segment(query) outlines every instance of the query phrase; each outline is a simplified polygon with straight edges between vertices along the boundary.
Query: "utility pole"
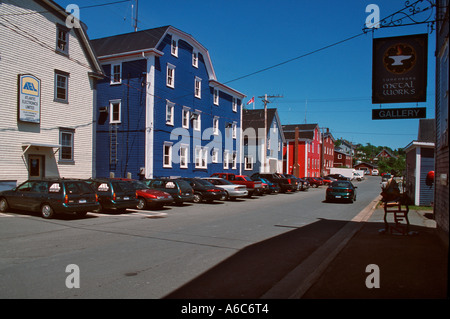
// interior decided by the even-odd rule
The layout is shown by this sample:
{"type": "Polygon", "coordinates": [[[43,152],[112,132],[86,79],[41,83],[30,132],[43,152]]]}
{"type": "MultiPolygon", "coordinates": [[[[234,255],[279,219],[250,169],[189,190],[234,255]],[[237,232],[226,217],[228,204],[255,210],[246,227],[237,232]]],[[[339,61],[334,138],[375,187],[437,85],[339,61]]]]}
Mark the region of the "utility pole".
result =
{"type": "Polygon", "coordinates": [[[264,144],[263,161],[262,165],[263,169],[262,171],[263,173],[267,173],[267,162],[266,164],[267,158],[267,104],[271,102],[267,99],[270,98],[281,98],[284,96],[276,95],[272,95],[268,96],[266,93],[264,96],[260,96],[257,98],[265,98],[262,100],[264,104],[264,117],[265,115],[264,124],[264,129],[265,127],[264,136],[264,144]]]}
{"type": "Polygon", "coordinates": [[[134,22],[134,32],[137,32],[138,16],[138,0],[134,0],[136,1],[135,10],[135,14],[134,12],[135,17],[133,18],[134,22]]]}

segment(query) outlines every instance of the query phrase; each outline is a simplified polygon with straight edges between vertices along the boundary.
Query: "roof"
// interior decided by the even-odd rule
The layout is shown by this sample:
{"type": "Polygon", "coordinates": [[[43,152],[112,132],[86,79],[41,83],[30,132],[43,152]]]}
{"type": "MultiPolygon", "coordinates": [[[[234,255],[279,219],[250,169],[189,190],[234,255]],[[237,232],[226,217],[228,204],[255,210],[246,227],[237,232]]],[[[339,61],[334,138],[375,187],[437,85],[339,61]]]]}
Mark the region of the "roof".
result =
{"type": "Polygon", "coordinates": [[[99,57],[112,55],[120,53],[128,52],[141,51],[147,49],[155,49],[170,26],[164,26],[157,28],[122,34],[91,40],[93,46],[96,53],[99,57]]]}
{"type": "MultiPolygon", "coordinates": [[[[245,109],[243,110],[242,119],[242,126],[244,130],[247,128],[251,127],[255,129],[262,128],[266,127],[265,126],[264,122],[265,118],[265,114],[264,109],[260,109],[252,110],[245,109]]],[[[272,123],[273,119],[275,115],[276,109],[272,108],[268,108],[267,111],[267,124],[272,123]]],[[[269,129],[269,127],[266,128],[269,129]]]]}
{"type": "Polygon", "coordinates": [[[288,140],[295,140],[295,130],[298,126],[299,130],[299,139],[302,140],[313,140],[315,132],[314,131],[317,127],[318,129],[318,124],[290,124],[288,125],[283,125],[283,129],[285,137],[288,140]]]}

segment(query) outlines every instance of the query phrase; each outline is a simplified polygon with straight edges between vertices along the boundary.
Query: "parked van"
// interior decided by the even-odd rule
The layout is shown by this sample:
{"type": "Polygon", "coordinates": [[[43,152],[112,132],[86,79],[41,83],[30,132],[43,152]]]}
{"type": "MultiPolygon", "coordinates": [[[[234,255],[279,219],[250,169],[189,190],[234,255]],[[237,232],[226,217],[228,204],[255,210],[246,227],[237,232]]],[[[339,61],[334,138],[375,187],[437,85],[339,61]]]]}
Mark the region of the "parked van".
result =
{"type": "Polygon", "coordinates": [[[86,180],[92,187],[98,195],[100,206],[100,211],[109,211],[124,212],[128,209],[135,209],[138,203],[136,191],[134,187],[129,183],[125,181],[108,178],[95,178],[86,180]]]}

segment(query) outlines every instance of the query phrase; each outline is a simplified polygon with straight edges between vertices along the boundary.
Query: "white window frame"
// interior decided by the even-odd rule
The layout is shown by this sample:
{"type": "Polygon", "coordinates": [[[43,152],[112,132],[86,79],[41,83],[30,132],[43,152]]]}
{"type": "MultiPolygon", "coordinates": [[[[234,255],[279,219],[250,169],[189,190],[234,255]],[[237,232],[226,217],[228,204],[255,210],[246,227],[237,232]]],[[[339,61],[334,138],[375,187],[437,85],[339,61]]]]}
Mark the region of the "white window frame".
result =
{"type": "Polygon", "coordinates": [[[59,135],[60,142],[61,146],[61,150],[59,152],[59,161],[62,162],[68,162],[73,163],[74,161],[74,140],[75,130],[71,129],[60,128],[59,135]],[[70,158],[63,158],[63,154],[67,154],[62,150],[65,148],[70,148],[70,158]],[[63,140],[63,135],[71,136],[70,137],[70,141],[69,145],[63,143],[64,139],[63,140]]]}
{"type": "Polygon", "coordinates": [[[172,157],[173,143],[171,142],[164,142],[163,145],[163,168],[172,168],[172,157]],[[167,158],[169,163],[166,163],[166,158],[167,158]],[[166,150],[168,150],[168,153],[166,153],[166,150]]]}
{"type": "Polygon", "coordinates": [[[201,99],[201,85],[202,79],[196,76],[195,78],[194,85],[194,93],[195,97],[201,99]]]}
{"type": "Polygon", "coordinates": [[[180,145],[180,155],[179,153],[180,161],[180,168],[188,168],[189,158],[189,146],[184,144],[180,145]]]}
{"type": "Polygon", "coordinates": [[[201,113],[196,111],[197,112],[193,112],[191,116],[193,116],[193,129],[197,131],[201,131],[201,113]]]}
{"type": "Polygon", "coordinates": [[[208,157],[208,148],[199,146],[196,146],[194,156],[195,168],[206,169],[207,169],[208,157]]]}
{"type": "Polygon", "coordinates": [[[198,68],[198,55],[199,53],[195,50],[193,50],[192,55],[192,66],[196,68],[198,68]]]}
{"type": "Polygon", "coordinates": [[[176,57],[178,57],[178,39],[172,36],[171,45],[171,54],[176,57]]]}
{"type": "Polygon", "coordinates": [[[232,124],[232,137],[233,139],[237,139],[237,124],[238,123],[234,122],[232,124]]]}
{"type": "Polygon", "coordinates": [[[213,91],[213,101],[214,105],[218,106],[219,104],[219,90],[216,88],[214,88],[213,91]]]}
{"type": "Polygon", "coordinates": [[[120,84],[122,83],[122,63],[114,63],[116,64],[111,64],[111,68],[110,83],[111,85],[120,84]],[[119,67],[119,70],[118,75],[119,79],[117,81],[115,75],[117,74],[115,71],[115,67],[119,67]]]}
{"type": "Polygon", "coordinates": [[[175,88],[175,66],[169,63],[167,63],[166,72],[166,86],[171,88],[175,88]]]}
{"type": "Polygon", "coordinates": [[[249,171],[253,170],[253,156],[249,155],[246,155],[244,158],[244,170],[251,170],[249,171]]]}
{"type": "Polygon", "coordinates": [[[219,135],[219,116],[214,116],[213,121],[213,134],[215,135],[219,135]]]}
{"type": "Polygon", "coordinates": [[[237,112],[237,99],[238,98],[234,97],[232,99],[232,110],[233,112],[237,112]]]}
{"type": "Polygon", "coordinates": [[[213,148],[211,156],[212,163],[218,163],[218,156],[219,154],[217,149],[215,148],[213,148]]]}
{"type": "Polygon", "coordinates": [[[237,169],[237,153],[235,150],[231,155],[232,158],[231,159],[232,169],[237,169]]]}
{"type": "Polygon", "coordinates": [[[115,99],[117,100],[110,100],[109,102],[110,110],[109,108],[110,120],[110,124],[120,124],[121,122],[121,100],[119,99],[115,99]],[[115,115],[114,109],[116,106],[117,104],[118,109],[117,111],[118,115],[118,119],[115,119],[114,117],[114,113],[115,115]]]}
{"type": "Polygon", "coordinates": [[[182,113],[182,127],[185,128],[189,129],[190,125],[190,108],[184,107],[183,106],[182,113]]]}
{"type": "Polygon", "coordinates": [[[174,117],[175,107],[175,103],[171,102],[168,100],[166,100],[166,125],[170,125],[173,126],[174,124],[174,117]]]}
{"type": "Polygon", "coordinates": [[[227,170],[229,169],[229,151],[227,150],[224,151],[223,160],[223,168],[227,170]]]}

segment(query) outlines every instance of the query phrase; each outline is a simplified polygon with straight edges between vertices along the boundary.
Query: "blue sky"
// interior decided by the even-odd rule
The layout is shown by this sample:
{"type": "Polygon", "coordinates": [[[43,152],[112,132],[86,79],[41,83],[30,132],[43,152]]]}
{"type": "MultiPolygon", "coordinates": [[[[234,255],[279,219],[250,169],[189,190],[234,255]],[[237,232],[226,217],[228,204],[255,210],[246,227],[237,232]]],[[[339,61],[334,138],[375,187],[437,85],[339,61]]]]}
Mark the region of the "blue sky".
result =
{"type": "MultiPolygon", "coordinates": [[[[314,51],[361,33],[368,15],[365,11],[367,5],[372,3],[379,6],[381,19],[404,7],[404,1],[369,0],[321,1],[297,0],[181,0],[162,1],[139,0],[138,30],[142,30],[167,25],[171,25],[193,36],[209,51],[218,80],[247,95],[244,104],[254,95],[256,102],[255,108],[264,108],[259,95],[282,95],[283,98],[272,99],[269,107],[277,107],[282,124],[299,124],[308,123],[317,123],[322,128],[329,128],[335,138],[344,138],[354,143],[388,146],[394,149],[403,148],[417,137],[419,119],[387,120],[372,120],[372,108],[427,107],[427,118],[434,118],[435,31],[430,34],[427,24],[392,28],[378,29],[332,47],[310,54],[314,51]],[[427,102],[375,105],[371,104],[372,58],[372,38],[404,35],[418,33],[429,33],[427,102]],[[292,61],[259,73],[251,74],[292,59],[292,61]]],[[[89,1],[85,0],[55,0],[64,8],[69,4],[76,4],[81,8],[80,18],[88,27],[88,35],[92,39],[134,31],[131,6],[136,0],[100,7],[82,8],[94,4],[110,3],[118,0],[89,1]]]]}

